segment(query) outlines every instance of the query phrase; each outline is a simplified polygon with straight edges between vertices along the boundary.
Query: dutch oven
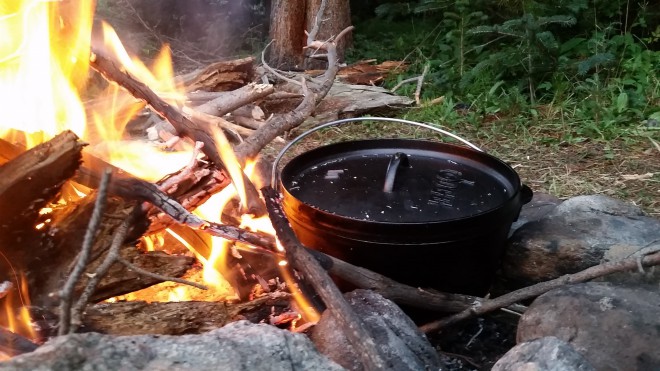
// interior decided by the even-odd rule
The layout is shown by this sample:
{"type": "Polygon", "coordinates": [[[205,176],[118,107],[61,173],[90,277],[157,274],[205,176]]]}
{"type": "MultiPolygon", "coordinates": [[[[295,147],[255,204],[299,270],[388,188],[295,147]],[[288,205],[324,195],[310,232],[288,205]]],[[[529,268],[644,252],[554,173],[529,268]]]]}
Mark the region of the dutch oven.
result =
{"type": "Polygon", "coordinates": [[[303,245],[416,287],[431,287],[442,291],[482,296],[489,290],[494,273],[498,269],[511,225],[517,218],[523,204],[531,200],[531,190],[522,184],[518,175],[509,165],[456,135],[426,124],[397,119],[368,117],[347,119],[326,123],[304,133],[287,145],[276,158],[273,170],[273,183],[279,182],[283,208],[298,238],[303,245]],[[323,146],[296,156],[283,167],[278,177],[277,166],[289,148],[311,133],[332,126],[359,121],[384,121],[419,126],[453,137],[467,146],[412,139],[377,139],[348,141],[323,146]]]}

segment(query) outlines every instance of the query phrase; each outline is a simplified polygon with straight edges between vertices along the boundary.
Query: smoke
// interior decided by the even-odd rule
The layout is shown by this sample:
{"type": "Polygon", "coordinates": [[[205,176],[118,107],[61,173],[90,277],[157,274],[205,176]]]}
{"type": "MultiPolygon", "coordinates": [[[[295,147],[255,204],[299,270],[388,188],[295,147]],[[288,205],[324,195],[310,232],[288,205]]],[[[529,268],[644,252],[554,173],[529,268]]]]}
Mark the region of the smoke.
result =
{"type": "Polygon", "coordinates": [[[164,42],[171,44],[174,55],[175,63],[187,63],[198,62],[199,66],[222,58],[226,58],[247,52],[253,52],[263,46],[268,29],[267,7],[270,1],[258,0],[120,0],[114,1],[99,2],[99,12],[101,17],[107,16],[109,21],[117,30],[123,40],[127,39],[132,48],[143,54],[153,53],[164,42]]]}

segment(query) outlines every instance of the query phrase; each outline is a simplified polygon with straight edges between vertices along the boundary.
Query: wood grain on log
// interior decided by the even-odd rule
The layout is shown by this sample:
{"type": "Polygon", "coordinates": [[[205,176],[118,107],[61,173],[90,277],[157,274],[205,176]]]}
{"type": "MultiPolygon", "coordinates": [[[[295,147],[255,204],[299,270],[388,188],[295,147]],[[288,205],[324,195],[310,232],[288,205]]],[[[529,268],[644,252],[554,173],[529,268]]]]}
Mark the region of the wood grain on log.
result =
{"type": "Polygon", "coordinates": [[[261,297],[249,302],[236,304],[224,302],[183,302],[149,303],[139,301],[127,302],[105,303],[88,306],[84,317],[82,331],[92,331],[116,335],[136,335],[140,334],[169,335],[192,334],[206,332],[223,326],[228,323],[239,320],[246,319],[256,323],[268,319],[273,309],[274,314],[278,314],[289,308],[290,295],[282,293],[275,293],[261,297]]]}
{"type": "Polygon", "coordinates": [[[73,132],[67,131],[50,140],[24,152],[0,167],[0,218],[4,227],[11,228],[32,228],[40,210],[58,193],[63,183],[73,175],[80,165],[81,159],[81,152],[84,145],[73,132]]]}
{"type": "Polygon", "coordinates": [[[254,68],[254,57],[244,58],[226,61],[221,61],[211,64],[200,71],[196,71],[179,78],[179,82],[186,86],[186,91],[191,92],[200,90],[205,91],[230,91],[241,87],[252,81],[255,75],[254,68]]]}

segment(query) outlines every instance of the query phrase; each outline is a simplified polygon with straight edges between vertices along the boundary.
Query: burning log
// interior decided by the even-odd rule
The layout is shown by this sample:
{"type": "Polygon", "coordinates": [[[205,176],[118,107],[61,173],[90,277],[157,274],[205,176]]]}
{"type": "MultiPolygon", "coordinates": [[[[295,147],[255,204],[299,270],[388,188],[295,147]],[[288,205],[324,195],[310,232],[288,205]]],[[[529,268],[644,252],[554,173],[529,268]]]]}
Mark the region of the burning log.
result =
{"type": "MultiPolygon", "coordinates": [[[[90,65],[110,81],[115,82],[126,89],[135,97],[144,100],[157,112],[167,119],[175,128],[179,134],[187,137],[196,142],[204,143],[203,152],[222,171],[227,172],[219,153],[214,138],[207,128],[194,122],[163,100],[147,86],[134,78],[129,74],[121,69],[111,60],[97,52],[92,52],[90,59],[90,65]]],[[[260,216],[265,214],[265,210],[259,199],[257,190],[241,171],[239,176],[243,176],[243,180],[248,198],[247,211],[253,215],[260,216]]]]}
{"type": "MultiPolygon", "coordinates": [[[[3,157],[14,158],[0,167],[0,215],[4,223],[0,229],[0,245],[7,260],[21,270],[33,271],[30,268],[42,250],[47,250],[48,246],[41,240],[45,233],[35,229],[39,216],[39,211],[59,193],[62,186],[74,173],[80,164],[81,152],[84,145],[73,132],[64,132],[51,140],[35,147],[15,157],[18,152],[15,146],[3,141],[3,157]]],[[[0,280],[9,280],[10,268],[0,269],[0,280]]]]}
{"type": "MultiPolygon", "coordinates": [[[[40,210],[59,192],[63,183],[71,177],[81,164],[81,151],[85,144],[79,141],[74,133],[67,131],[46,142],[27,151],[0,167],[0,217],[3,221],[3,228],[32,228],[40,210]]],[[[12,157],[15,152],[6,154],[3,155],[12,157]]]]}
{"type": "Polygon", "coordinates": [[[318,293],[327,307],[331,311],[342,331],[361,357],[364,368],[368,370],[381,370],[387,368],[384,359],[373,338],[369,333],[361,320],[346,301],[326,272],[298,241],[279,203],[279,197],[276,191],[269,187],[262,189],[268,211],[279,240],[285,249],[287,259],[296,269],[300,271],[318,293]]]}
{"type": "Polygon", "coordinates": [[[92,305],[86,307],[82,330],[118,335],[154,334],[173,335],[200,333],[221,327],[231,322],[246,319],[256,323],[264,321],[289,309],[291,297],[284,293],[272,293],[245,303],[209,302],[162,302],[148,303],[140,301],[108,303],[92,305]]]}
{"type": "Polygon", "coordinates": [[[31,352],[38,348],[38,345],[34,343],[28,339],[20,335],[14,333],[10,331],[4,329],[0,326],[0,354],[5,354],[11,357],[21,354],[31,352]]]}

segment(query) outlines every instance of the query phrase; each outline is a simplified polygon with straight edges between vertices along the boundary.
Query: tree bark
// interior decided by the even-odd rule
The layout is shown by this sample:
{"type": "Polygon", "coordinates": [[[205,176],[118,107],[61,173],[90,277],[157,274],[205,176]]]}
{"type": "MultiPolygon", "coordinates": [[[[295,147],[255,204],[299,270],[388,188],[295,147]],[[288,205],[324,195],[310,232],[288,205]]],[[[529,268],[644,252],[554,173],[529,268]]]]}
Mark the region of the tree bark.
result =
{"type": "Polygon", "coordinates": [[[274,41],[269,50],[268,62],[272,67],[284,70],[298,69],[302,68],[303,62],[303,48],[306,43],[305,32],[305,0],[274,0],[272,5],[270,27],[269,33],[270,37],[274,41]]]}

